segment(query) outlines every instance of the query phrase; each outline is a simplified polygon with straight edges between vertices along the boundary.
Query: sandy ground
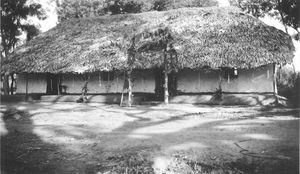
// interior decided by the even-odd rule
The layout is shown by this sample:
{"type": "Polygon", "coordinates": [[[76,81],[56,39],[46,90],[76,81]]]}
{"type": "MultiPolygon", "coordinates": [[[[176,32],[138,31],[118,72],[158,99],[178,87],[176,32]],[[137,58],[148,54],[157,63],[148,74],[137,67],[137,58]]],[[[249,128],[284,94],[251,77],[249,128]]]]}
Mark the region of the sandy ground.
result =
{"type": "Polygon", "coordinates": [[[155,173],[159,174],[166,173],[276,173],[299,173],[299,110],[282,108],[241,107],[193,105],[184,104],[151,106],[137,106],[130,108],[121,108],[117,105],[65,103],[30,103],[6,104],[2,103],[0,128],[1,132],[1,173],[92,173],[96,174],[105,173],[155,173]]]}

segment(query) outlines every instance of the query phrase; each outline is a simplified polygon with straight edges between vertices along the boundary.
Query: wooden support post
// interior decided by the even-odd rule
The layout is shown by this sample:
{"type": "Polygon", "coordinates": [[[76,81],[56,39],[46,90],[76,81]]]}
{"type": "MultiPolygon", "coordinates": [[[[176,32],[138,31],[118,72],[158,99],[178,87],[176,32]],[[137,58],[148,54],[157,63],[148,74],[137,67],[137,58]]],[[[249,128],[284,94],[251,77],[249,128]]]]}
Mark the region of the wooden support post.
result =
{"type": "Polygon", "coordinates": [[[132,103],[132,83],[131,78],[132,68],[130,68],[130,70],[128,72],[128,106],[131,107],[132,103]]]}

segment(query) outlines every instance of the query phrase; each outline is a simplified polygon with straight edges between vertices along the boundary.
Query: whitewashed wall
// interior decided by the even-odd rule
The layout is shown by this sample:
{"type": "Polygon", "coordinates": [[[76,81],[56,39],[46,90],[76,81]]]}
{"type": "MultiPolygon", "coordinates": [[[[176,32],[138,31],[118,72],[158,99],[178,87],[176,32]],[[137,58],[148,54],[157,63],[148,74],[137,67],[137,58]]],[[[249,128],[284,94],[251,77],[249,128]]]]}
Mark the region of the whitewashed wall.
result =
{"type": "MultiPolygon", "coordinates": [[[[273,92],[273,68],[272,64],[254,69],[247,69],[238,70],[238,78],[234,79],[230,79],[222,78],[222,90],[225,92],[273,92]]],[[[194,70],[184,69],[186,70],[179,71],[177,80],[178,82],[177,89],[184,93],[196,93],[211,92],[215,92],[218,87],[219,79],[219,71],[212,71],[194,70]]]]}

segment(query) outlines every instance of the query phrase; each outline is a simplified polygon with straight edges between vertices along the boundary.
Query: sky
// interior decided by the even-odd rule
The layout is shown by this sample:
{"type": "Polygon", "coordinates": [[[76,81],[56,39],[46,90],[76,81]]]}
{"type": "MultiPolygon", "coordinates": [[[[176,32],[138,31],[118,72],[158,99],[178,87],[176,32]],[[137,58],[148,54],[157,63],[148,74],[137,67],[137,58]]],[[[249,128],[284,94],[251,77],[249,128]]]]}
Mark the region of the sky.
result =
{"type": "MultiPolygon", "coordinates": [[[[27,22],[32,23],[38,25],[40,28],[41,32],[45,32],[54,27],[58,24],[58,16],[56,12],[56,2],[52,0],[31,0],[28,2],[36,2],[40,3],[45,10],[48,17],[47,19],[43,20],[39,20],[35,17],[29,17],[27,22]]],[[[295,69],[295,71],[300,72],[300,41],[293,40],[294,45],[296,50],[294,53],[293,66],[295,69]]],[[[264,18],[260,18],[261,22],[262,21],[268,25],[275,27],[285,32],[285,31],[284,27],[280,21],[269,16],[265,16],[264,18]]],[[[228,6],[230,5],[228,0],[218,0],[219,6],[221,7],[228,6]]],[[[288,29],[289,34],[295,34],[296,31],[290,27],[288,29]]]]}
{"type": "Polygon", "coordinates": [[[45,32],[54,27],[58,24],[58,16],[56,10],[56,2],[53,0],[31,0],[27,2],[30,3],[35,2],[41,4],[43,9],[45,10],[47,17],[45,20],[40,20],[36,18],[38,17],[28,17],[27,23],[28,22],[37,25],[40,27],[41,32],[45,32]]]}

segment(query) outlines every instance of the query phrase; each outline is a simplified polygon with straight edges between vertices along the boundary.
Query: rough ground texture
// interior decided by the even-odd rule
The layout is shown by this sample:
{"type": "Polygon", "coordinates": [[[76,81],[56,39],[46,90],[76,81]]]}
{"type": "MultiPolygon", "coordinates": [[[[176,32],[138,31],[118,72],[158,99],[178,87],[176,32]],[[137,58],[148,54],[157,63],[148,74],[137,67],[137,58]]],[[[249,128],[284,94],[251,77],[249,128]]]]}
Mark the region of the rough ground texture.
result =
{"type": "Polygon", "coordinates": [[[299,110],[295,109],[281,108],[205,106],[200,105],[138,106],[130,108],[121,108],[116,105],[64,103],[31,103],[7,104],[1,103],[1,173],[28,173],[32,174],[39,173],[86,173],[96,174],[125,173],[129,174],[148,173],[167,174],[176,173],[180,174],[189,173],[238,173],[268,173],[272,174],[299,173],[299,110]]]}

